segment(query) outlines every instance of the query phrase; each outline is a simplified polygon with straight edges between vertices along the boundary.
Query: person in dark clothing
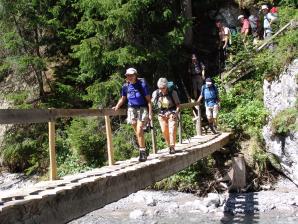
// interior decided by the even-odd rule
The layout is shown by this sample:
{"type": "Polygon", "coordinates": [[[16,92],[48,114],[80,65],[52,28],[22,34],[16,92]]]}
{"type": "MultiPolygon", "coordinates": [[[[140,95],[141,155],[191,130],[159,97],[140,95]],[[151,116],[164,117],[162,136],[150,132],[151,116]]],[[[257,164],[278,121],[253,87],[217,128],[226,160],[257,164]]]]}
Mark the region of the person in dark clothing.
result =
{"type": "Polygon", "coordinates": [[[191,61],[190,65],[189,66],[188,71],[191,77],[192,87],[192,98],[193,96],[195,100],[196,99],[198,98],[198,92],[200,93],[205,77],[205,66],[201,60],[200,62],[195,54],[192,54],[191,61]]]}

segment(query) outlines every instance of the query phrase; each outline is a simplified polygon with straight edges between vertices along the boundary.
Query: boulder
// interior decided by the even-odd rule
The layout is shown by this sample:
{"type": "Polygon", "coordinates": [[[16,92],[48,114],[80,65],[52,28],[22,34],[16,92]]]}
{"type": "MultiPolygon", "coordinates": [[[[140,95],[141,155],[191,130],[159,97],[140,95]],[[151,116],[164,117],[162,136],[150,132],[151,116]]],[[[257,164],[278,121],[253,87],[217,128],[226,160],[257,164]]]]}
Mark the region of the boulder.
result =
{"type": "Polygon", "coordinates": [[[271,129],[271,122],[275,115],[281,111],[288,108],[292,108],[296,106],[297,101],[298,85],[298,59],[295,59],[281,75],[278,79],[270,82],[265,79],[263,87],[264,93],[264,103],[270,114],[269,116],[268,123],[263,129],[263,135],[266,145],[266,150],[276,156],[280,162],[280,167],[282,172],[291,179],[294,183],[298,184],[298,132],[294,130],[289,133],[285,136],[281,136],[274,134],[271,129]]]}

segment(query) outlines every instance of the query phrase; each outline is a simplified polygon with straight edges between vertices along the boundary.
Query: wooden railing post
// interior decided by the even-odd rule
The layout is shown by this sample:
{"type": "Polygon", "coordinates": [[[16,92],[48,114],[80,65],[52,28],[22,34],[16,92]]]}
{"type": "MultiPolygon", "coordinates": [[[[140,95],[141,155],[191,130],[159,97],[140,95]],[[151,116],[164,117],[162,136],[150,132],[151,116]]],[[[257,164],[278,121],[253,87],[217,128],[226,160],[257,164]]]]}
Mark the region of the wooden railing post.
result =
{"type": "Polygon", "coordinates": [[[114,164],[114,153],[112,141],[112,133],[111,129],[110,120],[109,116],[105,116],[105,121],[106,131],[107,139],[108,155],[108,162],[110,166],[114,164]]]}
{"type": "Polygon", "coordinates": [[[179,143],[182,144],[182,114],[180,111],[178,117],[179,124],[178,128],[179,138],[179,143]]]}
{"type": "Polygon", "coordinates": [[[57,168],[56,159],[55,142],[55,121],[52,117],[48,123],[49,131],[49,145],[50,163],[50,180],[56,180],[57,178],[57,168]]]}
{"type": "Polygon", "coordinates": [[[156,154],[157,153],[156,142],[156,137],[155,130],[153,124],[154,126],[153,121],[153,117],[151,121],[150,120],[151,131],[152,145],[152,150],[153,154],[156,154]]]}
{"type": "Polygon", "coordinates": [[[199,105],[195,107],[197,110],[196,126],[196,129],[197,135],[201,136],[202,134],[201,118],[201,112],[200,107],[199,105]]]}

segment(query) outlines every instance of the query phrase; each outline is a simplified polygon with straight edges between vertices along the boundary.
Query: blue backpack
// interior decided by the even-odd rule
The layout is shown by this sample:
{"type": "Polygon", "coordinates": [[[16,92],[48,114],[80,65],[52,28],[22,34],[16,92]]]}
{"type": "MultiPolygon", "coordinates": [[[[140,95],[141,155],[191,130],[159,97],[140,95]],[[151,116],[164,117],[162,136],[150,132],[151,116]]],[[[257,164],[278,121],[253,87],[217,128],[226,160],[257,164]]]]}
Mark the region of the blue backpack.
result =
{"type": "MultiPolygon", "coordinates": [[[[215,93],[214,99],[217,100],[219,99],[218,95],[218,91],[214,84],[212,84],[211,87],[214,91],[215,93]]],[[[202,94],[203,98],[205,98],[204,95],[205,88],[206,90],[208,88],[206,84],[204,84],[202,88],[202,94]]],[[[204,99],[207,100],[209,99],[204,99]]]]}

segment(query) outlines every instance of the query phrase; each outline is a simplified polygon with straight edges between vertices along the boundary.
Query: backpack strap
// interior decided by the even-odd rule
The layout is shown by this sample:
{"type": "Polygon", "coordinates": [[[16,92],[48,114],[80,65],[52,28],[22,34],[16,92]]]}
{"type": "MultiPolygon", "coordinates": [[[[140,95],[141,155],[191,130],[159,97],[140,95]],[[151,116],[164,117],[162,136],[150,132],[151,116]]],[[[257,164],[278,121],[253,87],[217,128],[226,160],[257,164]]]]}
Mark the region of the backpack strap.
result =
{"type": "MultiPolygon", "coordinates": [[[[144,79],[137,79],[136,86],[137,91],[140,93],[147,103],[147,101],[145,95],[144,89],[143,88],[142,83],[144,83],[144,79]]],[[[128,91],[128,83],[127,81],[124,85],[127,89],[128,91]]]]}
{"type": "Polygon", "coordinates": [[[174,99],[173,94],[174,89],[173,89],[169,91],[168,94],[170,97],[172,101],[175,105],[177,108],[177,105],[174,99]]]}
{"type": "MultiPolygon", "coordinates": [[[[160,93],[159,89],[156,90],[157,92],[156,96],[154,100],[154,105],[157,105],[160,97],[161,97],[161,93],[160,93]]],[[[175,99],[174,101],[173,92],[175,90],[169,90],[168,94],[166,96],[168,95],[171,99],[172,101],[175,105],[176,108],[177,106],[175,99]]]]}

